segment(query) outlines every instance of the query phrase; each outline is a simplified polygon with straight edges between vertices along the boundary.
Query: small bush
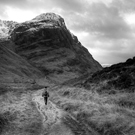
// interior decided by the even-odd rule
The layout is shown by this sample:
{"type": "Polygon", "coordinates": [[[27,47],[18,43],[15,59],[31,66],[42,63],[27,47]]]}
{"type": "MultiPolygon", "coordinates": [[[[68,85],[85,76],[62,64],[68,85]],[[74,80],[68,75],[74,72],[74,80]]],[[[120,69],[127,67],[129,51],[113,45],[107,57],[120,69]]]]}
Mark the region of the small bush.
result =
{"type": "Polygon", "coordinates": [[[67,96],[71,93],[69,91],[65,91],[63,94],[63,96],[67,96]]]}
{"type": "Polygon", "coordinates": [[[124,73],[126,74],[122,74],[118,79],[111,80],[113,81],[108,81],[108,85],[115,86],[113,87],[118,88],[120,89],[118,90],[123,89],[131,88],[132,84],[134,84],[133,78],[128,74],[124,73]]]}
{"type": "Polygon", "coordinates": [[[7,92],[8,90],[9,89],[3,86],[0,86],[0,95],[1,95],[7,92]]]}
{"type": "Polygon", "coordinates": [[[2,114],[0,114],[0,132],[1,134],[4,128],[5,128],[8,123],[8,119],[2,114]]]}

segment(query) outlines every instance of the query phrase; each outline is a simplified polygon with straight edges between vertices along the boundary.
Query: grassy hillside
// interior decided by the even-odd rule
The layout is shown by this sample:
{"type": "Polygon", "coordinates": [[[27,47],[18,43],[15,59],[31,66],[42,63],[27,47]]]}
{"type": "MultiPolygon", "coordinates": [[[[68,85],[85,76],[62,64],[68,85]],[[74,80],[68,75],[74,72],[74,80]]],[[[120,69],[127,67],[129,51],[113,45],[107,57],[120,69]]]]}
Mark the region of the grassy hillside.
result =
{"type": "Polygon", "coordinates": [[[113,91],[113,89],[115,89],[119,91],[123,91],[128,90],[125,92],[134,92],[135,88],[135,57],[131,58],[133,59],[129,59],[125,62],[116,64],[111,66],[112,67],[107,67],[102,70],[95,73],[84,81],[84,82],[80,84],[83,85],[85,88],[92,89],[93,85],[95,86],[93,87],[99,87],[99,92],[103,93],[105,92],[109,92],[109,94],[112,90],[112,93],[116,91],[113,91]],[[102,86],[102,90],[101,88],[102,86]]]}

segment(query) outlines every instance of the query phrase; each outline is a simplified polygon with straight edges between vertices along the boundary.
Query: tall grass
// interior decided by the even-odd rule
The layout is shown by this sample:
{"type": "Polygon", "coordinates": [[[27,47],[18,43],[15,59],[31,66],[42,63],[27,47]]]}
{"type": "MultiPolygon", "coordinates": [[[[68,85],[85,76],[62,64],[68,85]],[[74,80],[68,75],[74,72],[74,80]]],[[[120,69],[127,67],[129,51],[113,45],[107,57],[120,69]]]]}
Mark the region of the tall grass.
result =
{"type": "Polygon", "coordinates": [[[35,104],[32,102],[32,98],[31,93],[34,91],[19,91],[15,90],[17,91],[9,91],[0,96],[0,130],[1,128],[0,133],[2,135],[12,135],[10,134],[19,135],[23,135],[21,134],[30,135],[30,134],[35,135],[40,134],[42,127],[42,120],[40,115],[36,108],[35,104]]]}
{"type": "Polygon", "coordinates": [[[89,91],[81,88],[62,87],[55,92],[52,94],[54,94],[52,99],[55,103],[66,111],[67,111],[72,115],[81,123],[83,123],[88,126],[91,127],[101,135],[134,135],[135,133],[135,110],[134,105],[135,107],[135,100],[134,102],[135,97],[135,93],[122,93],[118,92],[115,94],[99,94],[96,92],[89,91]]]}
{"type": "Polygon", "coordinates": [[[0,115],[0,135],[2,133],[5,128],[8,124],[9,122],[7,117],[5,116],[7,115],[1,114],[0,115]]]}

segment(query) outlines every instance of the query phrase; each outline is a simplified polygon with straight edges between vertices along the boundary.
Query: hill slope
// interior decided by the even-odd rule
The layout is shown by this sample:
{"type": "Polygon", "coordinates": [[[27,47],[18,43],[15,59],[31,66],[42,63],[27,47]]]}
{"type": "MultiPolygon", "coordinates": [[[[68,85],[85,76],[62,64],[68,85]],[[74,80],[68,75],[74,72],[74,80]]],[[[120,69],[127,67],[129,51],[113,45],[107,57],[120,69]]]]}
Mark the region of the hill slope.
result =
{"type": "Polygon", "coordinates": [[[103,91],[108,90],[108,92],[110,88],[116,88],[120,90],[124,89],[128,91],[126,92],[134,91],[135,85],[135,57],[131,59],[129,59],[125,62],[116,64],[109,67],[107,67],[102,70],[95,73],[84,81],[84,83],[82,83],[82,85],[88,88],[90,88],[90,85],[96,84],[95,85],[99,84],[103,86],[105,88],[100,91],[103,91]]]}
{"type": "MultiPolygon", "coordinates": [[[[42,71],[40,71],[34,67],[28,62],[20,56],[15,53],[4,45],[6,44],[7,46],[9,42],[10,45],[13,44],[11,41],[6,40],[4,41],[3,39],[3,42],[0,42],[0,88],[2,88],[3,85],[7,87],[8,86],[12,87],[11,86],[11,84],[20,82],[21,83],[29,82],[31,79],[31,81],[37,78],[39,78],[43,76],[41,72],[42,71]]],[[[3,91],[1,89],[0,93],[3,91]]]]}

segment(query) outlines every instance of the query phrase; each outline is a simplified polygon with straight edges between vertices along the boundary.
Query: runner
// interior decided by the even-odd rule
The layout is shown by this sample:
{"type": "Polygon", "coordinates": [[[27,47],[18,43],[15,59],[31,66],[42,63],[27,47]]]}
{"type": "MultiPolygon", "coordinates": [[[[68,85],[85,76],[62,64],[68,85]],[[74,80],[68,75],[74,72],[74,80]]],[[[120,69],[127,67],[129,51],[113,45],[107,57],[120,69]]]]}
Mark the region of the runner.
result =
{"type": "Polygon", "coordinates": [[[45,105],[47,105],[48,98],[49,96],[49,92],[47,91],[47,87],[46,85],[42,94],[42,98],[43,96],[44,98],[45,105]]]}

